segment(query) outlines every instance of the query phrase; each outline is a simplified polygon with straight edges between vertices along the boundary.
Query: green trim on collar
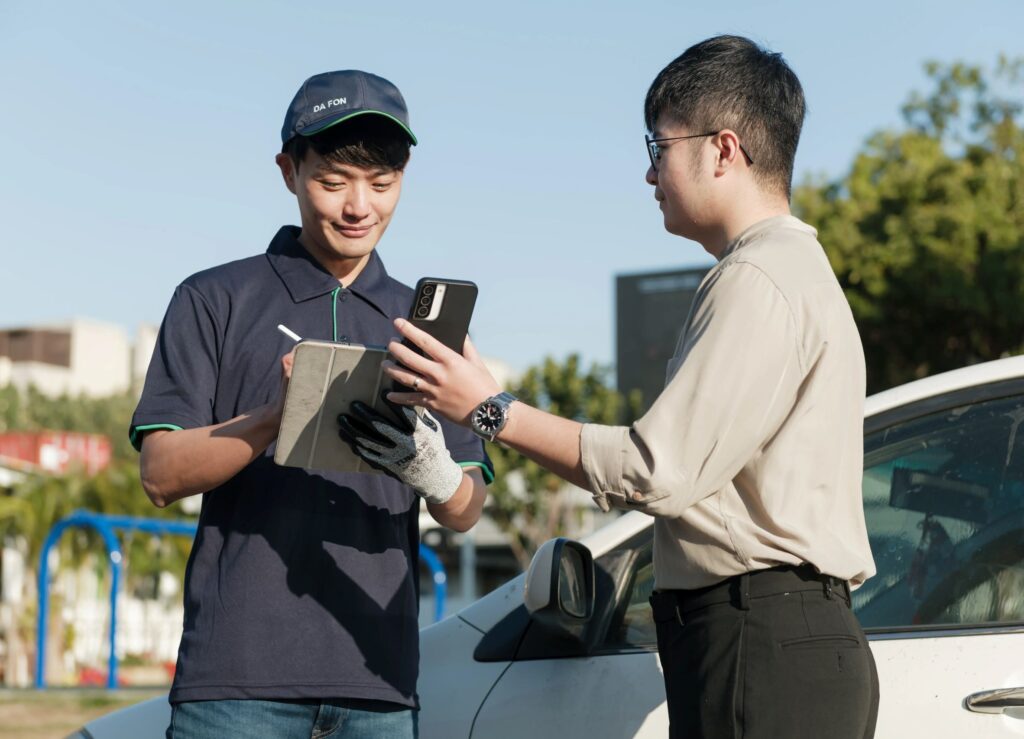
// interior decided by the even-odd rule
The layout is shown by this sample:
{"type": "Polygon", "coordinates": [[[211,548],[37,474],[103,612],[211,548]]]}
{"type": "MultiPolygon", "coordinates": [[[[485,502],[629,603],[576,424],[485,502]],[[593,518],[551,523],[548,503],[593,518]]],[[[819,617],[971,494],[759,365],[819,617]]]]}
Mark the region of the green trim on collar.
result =
{"type": "Polygon", "coordinates": [[[131,428],[130,433],[130,443],[136,451],[141,451],[141,432],[153,430],[183,430],[183,427],[173,424],[151,424],[131,428]]]}
{"type": "Polygon", "coordinates": [[[495,479],[494,474],[488,466],[482,462],[477,462],[462,462],[458,463],[460,467],[465,468],[477,467],[481,469],[483,473],[485,484],[490,485],[495,479]]]}
{"type": "Polygon", "coordinates": [[[332,292],[332,310],[333,332],[333,342],[338,342],[337,309],[338,295],[342,287],[338,286],[332,292]]]}

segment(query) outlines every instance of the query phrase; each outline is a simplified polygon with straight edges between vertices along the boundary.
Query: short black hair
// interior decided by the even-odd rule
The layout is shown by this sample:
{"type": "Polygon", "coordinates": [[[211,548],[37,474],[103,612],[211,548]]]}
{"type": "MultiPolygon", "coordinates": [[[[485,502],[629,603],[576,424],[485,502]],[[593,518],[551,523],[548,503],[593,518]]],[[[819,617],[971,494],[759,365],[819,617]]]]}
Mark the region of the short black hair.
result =
{"type": "Polygon", "coordinates": [[[747,38],[728,34],[707,39],[691,47],[665,67],[653,81],[646,96],[644,113],[647,129],[652,132],[662,115],[677,124],[685,126],[694,134],[730,128],[736,132],[753,160],[752,172],[763,187],[785,193],[788,199],[791,193],[794,158],[805,114],[805,100],[799,79],[779,54],[768,51],[747,38]]]}
{"type": "Polygon", "coordinates": [[[338,124],[311,136],[296,135],[283,145],[282,152],[289,155],[297,170],[310,148],[332,164],[384,169],[391,171],[403,171],[409,159],[411,142],[407,134],[396,124],[382,116],[366,114],[338,124]]]}

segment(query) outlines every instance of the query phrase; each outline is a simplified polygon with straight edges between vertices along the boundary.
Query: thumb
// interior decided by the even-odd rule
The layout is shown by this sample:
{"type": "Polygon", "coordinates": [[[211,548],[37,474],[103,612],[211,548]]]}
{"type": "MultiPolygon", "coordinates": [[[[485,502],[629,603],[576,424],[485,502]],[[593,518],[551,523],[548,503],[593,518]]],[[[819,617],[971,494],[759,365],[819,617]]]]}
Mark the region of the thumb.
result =
{"type": "Polygon", "coordinates": [[[410,429],[414,429],[420,418],[414,407],[408,406],[399,406],[408,424],[410,429]]]}
{"type": "Polygon", "coordinates": [[[281,358],[282,371],[283,375],[286,379],[290,379],[294,361],[295,350],[294,349],[281,358]]]}

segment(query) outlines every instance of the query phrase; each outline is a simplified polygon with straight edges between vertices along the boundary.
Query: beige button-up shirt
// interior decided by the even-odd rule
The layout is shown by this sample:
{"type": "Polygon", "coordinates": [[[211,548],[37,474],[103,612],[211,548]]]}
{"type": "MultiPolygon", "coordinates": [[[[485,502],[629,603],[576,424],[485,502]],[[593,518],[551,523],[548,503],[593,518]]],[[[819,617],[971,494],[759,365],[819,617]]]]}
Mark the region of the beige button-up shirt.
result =
{"type": "Polygon", "coordinates": [[[657,589],[689,589],[711,585],[733,575],[783,564],[812,563],[819,571],[859,584],[875,573],[862,507],[864,355],[852,313],[813,229],[793,216],[778,216],[753,225],[732,242],[699,287],[673,359],[668,366],[666,387],[647,413],[631,427],[584,425],[581,437],[582,464],[598,506],[640,510],[655,517],[654,558],[657,589]]]}

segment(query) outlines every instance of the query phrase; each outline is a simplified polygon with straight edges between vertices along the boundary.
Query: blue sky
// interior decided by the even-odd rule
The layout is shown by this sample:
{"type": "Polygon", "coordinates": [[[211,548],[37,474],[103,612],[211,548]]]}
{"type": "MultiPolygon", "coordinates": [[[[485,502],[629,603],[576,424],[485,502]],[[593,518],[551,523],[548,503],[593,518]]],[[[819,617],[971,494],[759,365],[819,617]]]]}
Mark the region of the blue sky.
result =
{"type": "Polygon", "coordinates": [[[647,86],[661,67],[693,43],[716,33],[742,33],[783,53],[802,80],[810,107],[796,164],[798,181],[813,174],[840,177],[869,133],[900,124],[899,106],[912,89],[926,86],[921,64],[928,59],[993,64],[999,51],[1020,54],[1024,4],[1014,1],[828,4],[819,2],[647,3],[572,2],[458,3],[116,2],[54,3],[5,0],[0,6],[0,140],[4,141],[0,212],[4,225],[0,325],[23,325],[84,315],[133,327],[140,322],[159,322],[174,286],[193,271],[263,251],[280,224],[297,222],[294,200],[282,185],[273,160],[285,107],[305,77],[328,69],[363,68],[385,76],[402,88],[419,141],[406,176],[402,203],[379,249],[391,273],[409,283],[426,274],[474,279],[482,289],[472,330],[482,351],[521,369],[547,355],[580,351],[588,360],[612,361],[615,274],[705,264],[709,259],[698,245],[666,234],[644,174],[642,103],[647,86]]]}

